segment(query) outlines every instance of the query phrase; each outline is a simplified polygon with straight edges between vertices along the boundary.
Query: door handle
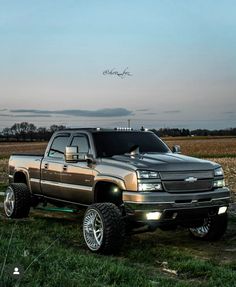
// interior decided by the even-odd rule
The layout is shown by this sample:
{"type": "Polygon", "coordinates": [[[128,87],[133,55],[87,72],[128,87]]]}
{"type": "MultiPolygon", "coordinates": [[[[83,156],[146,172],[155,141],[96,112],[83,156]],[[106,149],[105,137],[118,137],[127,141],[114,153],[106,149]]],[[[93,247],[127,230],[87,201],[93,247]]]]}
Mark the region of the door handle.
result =
{"type": "Polygon", "coordinates": [[[66,171],[68,167],[69,166],[65,165],[63,167],[63,171],[66,171]]]}
{"type": "Polygon", "coordinates": [[[48,169],[48,163],[45,163],[44,166],[45,169],[48,169]]]}

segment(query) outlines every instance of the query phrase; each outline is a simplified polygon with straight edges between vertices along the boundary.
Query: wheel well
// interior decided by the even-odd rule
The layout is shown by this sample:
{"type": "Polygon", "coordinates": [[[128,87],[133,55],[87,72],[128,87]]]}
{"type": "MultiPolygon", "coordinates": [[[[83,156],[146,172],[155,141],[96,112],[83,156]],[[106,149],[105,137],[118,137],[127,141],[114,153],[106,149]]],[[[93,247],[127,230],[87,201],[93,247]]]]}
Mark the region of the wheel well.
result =
{"type": "Polygon", "coordinates": [[[14,183],[26,183],[24,184],[28,185],[27,182],[27,180],[26,175],[22,172],[16,172],[14,175],[14,183]]]}
{"type": "Polygon", "coordinates": [[[96,203],[107,202],[114,203],[115,205],[120,206],[122,203],[122,191],[116,184],[108,182],[98,182],[95,187],[95,198],[94,198],[96,203]]]}

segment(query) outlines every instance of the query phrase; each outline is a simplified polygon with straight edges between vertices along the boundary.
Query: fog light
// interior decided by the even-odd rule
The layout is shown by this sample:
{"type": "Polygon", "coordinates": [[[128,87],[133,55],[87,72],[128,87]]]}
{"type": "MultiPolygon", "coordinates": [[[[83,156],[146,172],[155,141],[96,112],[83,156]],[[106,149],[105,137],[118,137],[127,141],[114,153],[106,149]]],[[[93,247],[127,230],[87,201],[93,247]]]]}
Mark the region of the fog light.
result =
{"type": "Polygon", "coordinates": [[[146,214],[147,221],[148,220],[159,220],[162,214],[161,212],[150,212],[146,214]]]}
{"type": "Polygon", "coordinates": [[[221,207],[220,207],[218,211],[218,215],[221,214],[225,213],[227,211],[227,207],[225,206],[221,207]]]}
{"type": "Polygon", "coordinates": [[[114,193],[117,193],[119,190],[118,186],[117,188],[116,186],[113,190],[114,193]]]}

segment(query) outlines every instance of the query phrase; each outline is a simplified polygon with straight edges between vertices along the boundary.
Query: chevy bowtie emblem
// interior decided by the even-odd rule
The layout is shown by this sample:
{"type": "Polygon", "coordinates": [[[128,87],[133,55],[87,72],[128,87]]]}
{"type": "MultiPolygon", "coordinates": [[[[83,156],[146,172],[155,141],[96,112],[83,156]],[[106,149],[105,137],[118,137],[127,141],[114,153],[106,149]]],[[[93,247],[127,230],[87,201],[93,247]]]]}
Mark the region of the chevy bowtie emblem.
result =
{"type": "Polygon", "coordinates": [[[188,177],[184,180],[187,182],[192,183],[197,181],[198,179],[195,177],[188,177]]]}

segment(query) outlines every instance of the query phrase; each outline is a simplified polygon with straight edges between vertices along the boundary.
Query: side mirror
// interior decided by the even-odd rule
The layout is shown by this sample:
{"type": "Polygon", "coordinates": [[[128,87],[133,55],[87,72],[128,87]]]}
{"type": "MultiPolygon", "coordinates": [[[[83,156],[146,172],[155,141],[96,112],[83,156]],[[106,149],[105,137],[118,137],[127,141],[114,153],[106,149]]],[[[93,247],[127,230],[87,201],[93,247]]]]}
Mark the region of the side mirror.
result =
{"type": "Polygon", "coordinates": [[[181,149],[179,145],[174,145],[172,149],[173,154],[174,153],[178,153],[177,154],[181,153],[181,149]]]}
{"type": "Polygon", "coordinates": [[[79,149],[78,146],[67,146],[65,152],[65,161],[68,162],[74,163],[79,162],[86,162],[90,163],[93,162],[93,159],[91,155],[90,156],[86,153],[79,153],[79,149]]]}
{"type": "Polygon", "coordinates": [[[65,152],[65,161],[68,162],[78,162],[79,160],[79,151],[77,146],[67,146],[65,152]]]}

